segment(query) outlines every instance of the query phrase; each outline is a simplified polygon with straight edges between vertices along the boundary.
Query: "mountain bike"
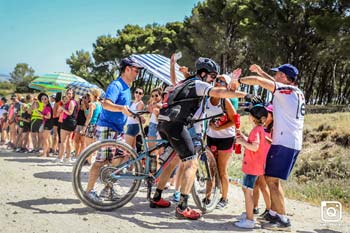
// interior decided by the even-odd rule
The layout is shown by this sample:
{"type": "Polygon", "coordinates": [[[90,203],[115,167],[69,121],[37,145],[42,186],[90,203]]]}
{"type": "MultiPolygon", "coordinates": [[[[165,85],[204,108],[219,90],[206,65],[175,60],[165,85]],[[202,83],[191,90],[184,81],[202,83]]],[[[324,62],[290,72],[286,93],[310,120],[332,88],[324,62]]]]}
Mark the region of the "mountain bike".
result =
{"type": "MultiPolygon", "coordinates": [[[[84,204],[97,210],[108,211],[119,208],[131,201],[138,191],[142,182],[146,180],[147,188],[147,200],[151,199],[152,186],[159,177],[162,172],[176,156],[176,152],[172,149],[169,157],[160,165],[159,169],[154,170],[154,159],[151,152],[164,148],[170,147],[170,143],[165,140],[147,140],[144,129],[141,122],[141,115],[150,112],[144,111],[132,112],[132,114],[139,122],[143,145],[143,150],[138,153],[126,143],[122,141],[110,140],[104,140],[95,142],[88,146],[80,155],[73,168],[73,188],[77,196],[84,204]],[[89,174],[91,167],[88,162],[101,152],[107,152],[108,156],[106,161],[99,171],[99,178],[96,182],[95,187],[96,191],[101,193],[105,187],[112,187],[114,192],[110,192],[109,196],[100,198],[97,200],[90,198],[86,191],[89,174]],[[147,142],[154,141],[158,143],[152,148],[148,148],[147,142]]],[[[221,184],[215,158],[208,148],[204,146],[202,138],[198,138],[200,145],[197,150],[199,166],[191,193],[195,203],[203,212],[209,212],[214,209],[219,201],[221,190],[221,184]],[[207,201],[209,196],[210,202],[207,201]]]]}

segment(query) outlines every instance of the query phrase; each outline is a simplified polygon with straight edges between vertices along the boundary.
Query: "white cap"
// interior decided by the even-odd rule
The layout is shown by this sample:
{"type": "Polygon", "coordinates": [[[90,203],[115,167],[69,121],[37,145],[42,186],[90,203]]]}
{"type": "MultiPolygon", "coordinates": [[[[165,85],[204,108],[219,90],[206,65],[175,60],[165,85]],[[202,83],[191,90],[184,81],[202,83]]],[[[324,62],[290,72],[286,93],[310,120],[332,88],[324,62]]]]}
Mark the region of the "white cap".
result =
{"type": "Polygon", "coordinates": [[[231,81],[231,77],[229,75],[223,74],[219,76],[223,77],[225,80],[226,84],[229,84],[231,81]]]}

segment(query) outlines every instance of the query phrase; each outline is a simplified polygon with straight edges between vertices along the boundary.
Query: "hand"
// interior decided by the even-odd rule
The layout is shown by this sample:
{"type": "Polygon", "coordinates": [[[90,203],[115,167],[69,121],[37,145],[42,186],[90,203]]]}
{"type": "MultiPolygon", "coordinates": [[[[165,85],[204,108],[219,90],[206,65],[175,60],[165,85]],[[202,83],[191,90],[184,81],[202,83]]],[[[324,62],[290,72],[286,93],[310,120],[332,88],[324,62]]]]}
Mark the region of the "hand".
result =
{"type": "Polygon", "coordinates": [[[244,138],[242,137],[236,137],[235,141],[236,139],[236,143],[243,144],[244,140],[244,138]]]}
{"type": "Polygon", "coordinates": [[[242,69],[240,68],[235,69],[232,73],[232,79],[239,79],[239,77],[240,77],[242,73],[242,69]]]}
{"type": "Polygon", "coordinates": [[[237,90],[239,88],[240,84],[238,81],[239,78],[242,72],[242,69],[240,68],[236,68],[238,69],[235,69],[232,73],[231,81],[228,86],[228,89],[231,90],[237,90]]]}
{"type": "Polygon", "coordinates": [[[263,104],[264,106],[264,102],[260,96],[256,96],[252,94],[248,94],[244,97],[245,101],[250,102],[254,105],[259,104],[263,104]]]}
{"type": "Polygon", "coordinates": [[[126,115],[127,116],[132,116],[132,115],[129,110],[128,106],[125,105],[122,110],[122,113],[126,115]]]}
{"type": "Polygon", "coordinates": [[[146,119],[142,116],[140,116],[141,120],[141,123],[144,124],[146,123],[146,119]]]}
{"type": "Polygon", "coordinates": [[[259,74],[261,74],[263,71],[259,65],[254,64],[250,66],[249,70],[252,72],[259,74]]]}
{"type": "Polygon", "coordinates": [[[210,121],[209,126],[212,130],[216,131],[220,130],[218,126],[212,121],[210,121]]]}

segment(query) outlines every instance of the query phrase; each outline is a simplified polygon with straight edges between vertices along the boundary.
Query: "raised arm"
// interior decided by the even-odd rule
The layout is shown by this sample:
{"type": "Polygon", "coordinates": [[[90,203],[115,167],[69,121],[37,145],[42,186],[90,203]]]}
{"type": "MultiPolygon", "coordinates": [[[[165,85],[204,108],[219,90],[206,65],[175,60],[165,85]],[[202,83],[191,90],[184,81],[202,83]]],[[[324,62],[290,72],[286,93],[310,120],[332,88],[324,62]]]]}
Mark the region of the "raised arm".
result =
{"type": "Polygon", "coordinates": [[[224,88],[216,87],[214,87],[210,90],[209,95],[209,96],[221,98],[244,98],[247,94],[247,93],[239,91],[228,90],[224,88]]]}
{"type": "Polygon", "coordinates": [[[250,66],[249,70],[252,72],[256,73],[260,76],[267,79],[274,81],[275,81],[275,79],[264,71],[263,71],[259,65],[254,64],[250,66]]]}
{"type": "Polygon", "coordinates": [[[170,80],[172,84],[172,85],[176,85],[176,80],[175,65],[176,61],[175,58],[175,54],[173,54],[171,55],[170,64],[170,80]]]}
{"type": "Polygon", "coordinates": [[[239,82],[243,84],[252,85],[258,85],[272,92],[274,92],[275,88],[275,82],[269,79],[263,78],[259,76],[247,76],[239,79],[239,82]]]}

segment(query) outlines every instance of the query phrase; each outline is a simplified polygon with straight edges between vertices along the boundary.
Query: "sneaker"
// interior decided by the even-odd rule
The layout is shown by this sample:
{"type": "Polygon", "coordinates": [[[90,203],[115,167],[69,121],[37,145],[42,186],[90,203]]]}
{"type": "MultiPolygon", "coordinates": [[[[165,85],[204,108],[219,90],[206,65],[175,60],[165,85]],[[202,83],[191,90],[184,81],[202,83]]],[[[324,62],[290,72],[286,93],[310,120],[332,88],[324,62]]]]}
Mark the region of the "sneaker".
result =
{"type": "Polygon", "coordinates": [[[188,207],[184,210],[182,210],[178,207],[177,206],[175,213],[176,217],[181,219],[185,219],[196,220],[200,218],[202,214],[201,213],[201,212],[194,210],[189,207],[188,207]]]}
{"type": "Polygon", "coordinates": [[[268,209],[264,209],[266,210],[260,215],[258,216],[261,217],[263,218],[267,213],[268,215],[269,211],[268,209]]]}
{"type": "Polygon", "coordinates": [[[179,202],[180,200],[180,196],[181,196],[179,191],[177,191],[173,194],[172,199],[172,201],[175,202],[179,202]]]}
{"type": "Polygon", "coordinates": [[[93,201],[97,202],[101,202],[101,200],[99,196],[98,196],[96,191],[94,190],[91,191],[86,193],[87,197],[93,201]]]}
{"type": "Polygon", "coordinates": [[[53,160],[53,163],[63,163],[63,159],[62,159],[57,158],[53,160]]]}
{"type": "Polygon", "coordinates": [[[64,158],[63,161],[64,164],[70,164],[71,163],[70,158],[64,158]]]}
{"type": "Polygon", "coordinates": [[[246,216],[246,212],[244,212],[236,219],[241,220],[242,220],[246,219],[247,215],[246,216]]]}
{"type": "Polygon", "coordinates": [[[255,226],[255,222],[251,220],[246,219],[242,219],[238,222],[235,222],[234,224],[236,227],[248,229],[253,229],[255,226]]]}
{"type": "Polygon", "coordinates": [[[170,207],[171,203],[170,201],[166,201],[166,200],[162,198],[158,201],[157,202],[152,199],[151,198],[150,204],[150,208],[166,208],[170,207]]]}
{"type": "Polygon", "coordinates": [[[253,214],[259,214],[259,208],[254,208],[253,210],[253,214]]]}
{"type": "Polygon", "coordinates": [[[71,157],[70,159],[70,163],[75,163],[77,159],[75,157],[71,157]]]}
{"type": "Polygon", "coordinates": [[[274,223],[280,218],[276,215],[277,216],[272,216],[269,212],[267,213],[263,216],[260,216],[256,219],[259,221],[264,221],[274,223]]]}
{"type": "Polygon", "coordinates": [[[276,222],[272,223],[273,222],[267,223],[262,225],[262,228],[265,229],[273,231],[277,231],[290,232],[291,230],[291,224],[289,219],[288,218],[287,222],[283,222],[279,217],[276,218],[278,218],[276,222]]]}
{"type": "Polygon", "coordinates": [[[222,197],[216,206],[216,209],[223,209],[227,207],[228,205],[228,200],[224,200],[222,197]]]}
{"type": "Polygon", "coordinates": [[[113,188],[114,187],[110,187],[106,186],[103,190],[101,190],[99,197],[104,198],[106,200],[110,201],[114,201],[121,198],[120,195],[117,194],[113,188]]]}
{"type": "Polygon", "coordinates": [[[209,198],[205,197],[204,199],[203,197],[202,203],[206,204],[204,205],[209,205],[211,201],[209,198]]]}
{"type": "Polygon", "coordinates": [[[20,152],[22,149],[23,148],[18,148],[14,151],[16,152],[20,152]]]}

